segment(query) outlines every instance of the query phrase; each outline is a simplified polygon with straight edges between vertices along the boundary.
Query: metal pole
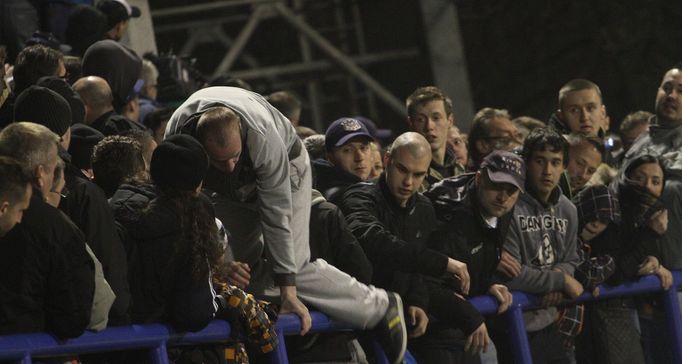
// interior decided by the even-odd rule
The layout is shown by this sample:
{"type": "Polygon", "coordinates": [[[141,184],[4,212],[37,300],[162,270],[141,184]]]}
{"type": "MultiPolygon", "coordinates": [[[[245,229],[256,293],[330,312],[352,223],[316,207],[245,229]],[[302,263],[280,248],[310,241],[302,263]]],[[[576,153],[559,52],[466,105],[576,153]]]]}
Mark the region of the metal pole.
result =
{"type": "Polygon", "coordinates": [[[204,3],[200,4],[162,9],[151,11],[151,16],[156,18],[175,15],[186,15],[189,13],[205,11],[217,10],[236,6],[255,5],[277,2],[282,0],[226,0],[224,1],[216,1],[209,3],[204,3]]]}
{"type": "Polygon", "coordinates": [[[265,5],[261,5],[256,7],[254,12],[249,19],[236,39],[226,55],[214,72],[213,76],[215,77],[220,75],[229,70],[245,46],[251,36],[254,32],[260,21],[265,9],[265,5]]]}
{"type": "Polygon", "coordinates": [[[277,334],[279,342],[274,351],[270,353],[270,364],[288,364],[288,356],[286,347],[285,342],[285,334],[283,329],[279,328],[277,330],[277,334]]]}
{"type": "Polygon", "coordinates": [[[307,37],[333,60],[350,73],[371,90],[389,106],[396,112],[403,116],[404,113],[404,105],[392,94],[362,69],[355,64],[350,58],[341,52],[306,23],[297,18],[292,11],[282,4],[278,3],[273,6],[285,20],[307,37]]]}
{"type": "Polygon", "coordinates": [[[509,308],[506,314],[508,327],[510,334],[511,346],[514,352],[515,360],[517,364],[532,364],[532,356],[530,350],[527,333],[526,332],[521,305],[514,303],[509,308]]]}
{"type": "Polygon", "coordinates": [[[663,302],[666,315],[665,314],[668,331],[668,335],[673,356],[674,363],[682,364],[682,317],[680,313],[679,299],[676,285],[672,285],[667,291],[663,292],[663,302]]]}
{"type": "Polygon", "coordinates": [[[166,342],[164,341],[158,344],[155,348],[150,349],[148,354],[151,363],[156,364],[169,364],[169,360],[167,352],[166,342]]]}
{"type": "MultiPolygon", "coordinates": [[[[319,83],[313,80],[307,83],[307,97],[312,113],[312,122],[313,128],[318,132],[323,133],[325,130],[325,126],[323,122],[322,109],[322,102],[319,90],[319,83]]],[[[313,59],[310,44],[307,38],[299,33],[298,39],[301,50],[301,54],[303,62],[303,66],[309,66],[313,59]]],[[[294,5],[300,15],[298,16],[301,21],[305,21],[303,14],[302,16],[303,4],[303,0],[295,0],[294,5]]]]}

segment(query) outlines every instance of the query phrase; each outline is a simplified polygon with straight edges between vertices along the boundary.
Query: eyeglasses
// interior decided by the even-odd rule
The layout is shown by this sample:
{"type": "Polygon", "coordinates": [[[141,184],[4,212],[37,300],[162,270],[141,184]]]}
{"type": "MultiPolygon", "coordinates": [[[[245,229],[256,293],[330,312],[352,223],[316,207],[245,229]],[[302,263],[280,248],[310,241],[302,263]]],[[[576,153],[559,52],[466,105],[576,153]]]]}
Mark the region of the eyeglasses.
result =
{"type": "Polygon", "coordinates": [[[480,138],[484,140],[489,140],[494,142],[494,146],[496,149],[503,148],[507,147],[511,145],[520,145],[521,143],[518,138],[510,136],[493,136],[489,137],[486,137],[480,138]]]}

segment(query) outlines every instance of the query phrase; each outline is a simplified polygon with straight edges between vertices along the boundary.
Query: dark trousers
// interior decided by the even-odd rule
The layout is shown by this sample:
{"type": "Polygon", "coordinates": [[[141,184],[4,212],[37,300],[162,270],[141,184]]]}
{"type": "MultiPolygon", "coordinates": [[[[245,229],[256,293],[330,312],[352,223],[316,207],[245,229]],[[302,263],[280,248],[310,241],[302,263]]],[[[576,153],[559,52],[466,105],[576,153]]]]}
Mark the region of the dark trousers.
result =
{"type": "MultiPolygon", "coordinates": [[[[569,364],[570,362],[555,322],[547,327],[541,330],[527,333],[533,362],[535,364],[569,364]]],[[[509,336],[503,328],[503,320],[498,320],[493,336],[497,350],[498,356],[498,361],[500,364],[515,363],[514,356],[514,352],[512,349],[509,336]]]]}

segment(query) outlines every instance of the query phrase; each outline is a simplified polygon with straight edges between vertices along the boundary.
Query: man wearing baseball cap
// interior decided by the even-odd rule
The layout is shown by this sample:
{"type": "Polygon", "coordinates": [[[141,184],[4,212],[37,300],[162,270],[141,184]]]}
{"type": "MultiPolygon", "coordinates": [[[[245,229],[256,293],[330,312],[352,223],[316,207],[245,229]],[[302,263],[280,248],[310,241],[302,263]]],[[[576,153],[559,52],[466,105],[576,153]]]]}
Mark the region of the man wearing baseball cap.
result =
{"type": "Polygon", "coordinates": [[[372,168],[372,159],[370,145],[373,139],[366,126],[359,120],[352,118],[344,117],[333,122],[328,128],[325,134],[326,159],[319,159],[312,162],[316,175],[316,189],[320,191],[327,200],[333,202],[342,195],[343,191],[350,185],[367,180],[372,168]]]}
{"type": "Polygon", "coordinates": [[[120,41],[127,31],[130,18],[138,18],[141,14],[140,10],[137,6],[132,6],[125,0],[102,0],[97,3],[97,9],[104,13],[107,18],[107,30],[105,34],[106,38],[111,39],[116,41],[120,41]]]}
{"type": "MultiPolygon", "coordinates": [[[[485,157],[478,171],[444,179],[432,186],[426,194],[433,202],[438,220],[437,228],[429,243],[430,247],[467,264],[471,281],[469,294],[473,296],[491,293],[500,301],[500,312],[503,312],[512,300],[511,294],[501,283],[495,273],[500,260],[504,238],[507,234],[515,205],[520,194],[524,191],[525,177],[525,163],[520,157],[510,152],[498,150],[485,157]]],[[[436,327],[429,331],[422,341],[422,351],[429,353],[430,346],[438,342],[431,339],[439,333],[447,337],[449,331],[436,327]]],[[[455,282],[451,280],[444,280],[443,284],[456,290],[455,282]]],[[[517,261],[515,270],[519,271],[520,267],[517,261]]]]}

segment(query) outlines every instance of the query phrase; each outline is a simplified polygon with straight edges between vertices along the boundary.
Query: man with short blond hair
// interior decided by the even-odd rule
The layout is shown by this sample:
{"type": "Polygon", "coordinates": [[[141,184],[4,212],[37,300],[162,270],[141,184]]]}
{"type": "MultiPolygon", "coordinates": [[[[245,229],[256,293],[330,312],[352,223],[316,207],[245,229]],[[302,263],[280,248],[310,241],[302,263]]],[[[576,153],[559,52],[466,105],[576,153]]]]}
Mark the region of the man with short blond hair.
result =
{"type": "Polygon", "coordinates": [[[22,221],[0,239],[0,289],[3,293],[0,299],[0,334],[14,334],[24,332],[50,332],[62,338],[80,336],[89,324],[94,291],[94,264],[86,250],[83,233],[59,210],[45,202],[44,197],[52,190],[54,173],[57,163],[57,146],[60,138],[44,126],[26,122],[18,122],[4,128],[0,134],[0,155],[13,158],[21,162],[34,177],[33,192],[28,209],[24,213],[22,221]]]}
{"type": "Polygon", "coordinates": [[[431,146],[432,158],[429,172],[424,181],[420,191],[424,191],[432,184],[444,178],[456,175],[463,172],[465,167],[458,163],[453,151],[447,145],[449,128],[454,125],[454,117],[451,99],[441,90],[434,86],[427,86],[416,89],[406,100],[407,118],[408,125],[410,130],[422,134],[431,146]]]}

